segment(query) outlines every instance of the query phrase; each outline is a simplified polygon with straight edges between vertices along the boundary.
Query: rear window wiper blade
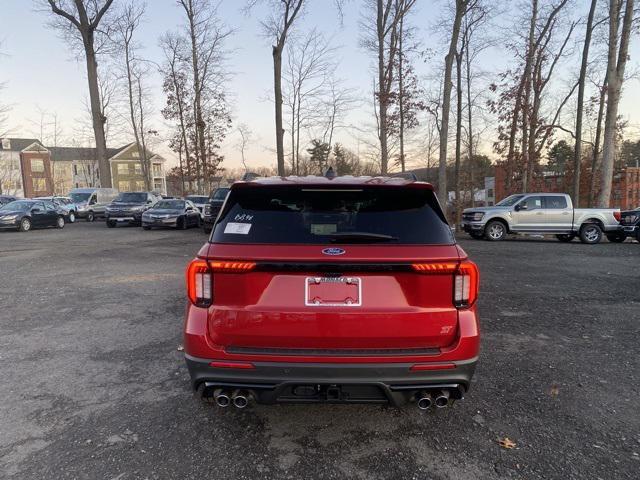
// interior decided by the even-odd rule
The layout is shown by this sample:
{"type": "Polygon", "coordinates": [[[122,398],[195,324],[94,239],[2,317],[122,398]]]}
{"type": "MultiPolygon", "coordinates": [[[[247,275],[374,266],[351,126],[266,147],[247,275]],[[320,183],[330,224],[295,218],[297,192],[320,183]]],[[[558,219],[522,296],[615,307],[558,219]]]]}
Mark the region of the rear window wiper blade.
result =
{"type": "Polygon", "coordinates": [[[337,232],[326,235],[330,237],[330,241],[334,243],[343,241],[355,243],[378,242],[398,241],[400,238],[389,235],[364,232],[337,232]]]}

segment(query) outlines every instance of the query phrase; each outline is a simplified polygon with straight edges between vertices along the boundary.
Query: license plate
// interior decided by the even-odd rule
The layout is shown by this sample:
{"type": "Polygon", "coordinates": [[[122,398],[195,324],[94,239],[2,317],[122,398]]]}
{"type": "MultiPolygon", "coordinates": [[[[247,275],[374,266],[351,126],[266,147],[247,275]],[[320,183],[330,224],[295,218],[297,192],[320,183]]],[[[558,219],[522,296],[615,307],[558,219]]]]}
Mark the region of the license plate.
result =
{"type": "Polygon", "coordinates": [[[353,307],[361,306],[362,302],[362,283],[360,278],[354,277],[307,277],[305,280],[305,305],[315,307],[330,306],[353,307]]]}
{"type": "Polygon", "coordinates": [[[123,218],[116,218],[116,221],[119,222],[127,222],[131,220],[133,220],[134,219],[129,217],[125,217],[123,218]]]}

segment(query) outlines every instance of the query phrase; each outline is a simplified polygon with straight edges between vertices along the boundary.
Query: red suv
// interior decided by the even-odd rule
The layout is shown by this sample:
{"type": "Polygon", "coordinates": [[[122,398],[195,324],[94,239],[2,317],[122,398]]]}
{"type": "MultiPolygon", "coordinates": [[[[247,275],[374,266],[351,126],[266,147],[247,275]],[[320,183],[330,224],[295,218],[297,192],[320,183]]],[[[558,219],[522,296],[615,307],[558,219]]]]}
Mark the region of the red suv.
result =
{"type": "Polygon", "coordinates": [[[267,403],[388,403],[399,406],[413,401],[419,408],[444,407],[467,392],[479,354],[479,328],[476,307],[479,277],[477,267],[456,243],[430,184],[396,177],[314,177],[262,178],[233,184],[209,239],[187,269],[188,304],[184,329],[185,355],[193,386],[206,401],[243,408],[250,402],[267,403]]]}

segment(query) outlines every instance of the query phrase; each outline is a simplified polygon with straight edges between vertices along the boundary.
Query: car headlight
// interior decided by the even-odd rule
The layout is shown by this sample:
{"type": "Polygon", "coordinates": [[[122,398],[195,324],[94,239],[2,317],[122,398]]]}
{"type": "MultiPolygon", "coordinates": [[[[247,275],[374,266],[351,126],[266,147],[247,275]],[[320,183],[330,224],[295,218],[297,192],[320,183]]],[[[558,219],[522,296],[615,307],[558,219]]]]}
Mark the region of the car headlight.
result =
{"type": "Polygon", "coordinates": [[[474,213],[473,214],[473,218],[472,216],[473,221],[481,221],[483,218],[485,214],[482,212],[476,212],[474,213]]]}
{"type": "Polygon", "coordinates": [[[12,215],[9,215],[1,216],[0,219],[9,221],[13,221],[17,219],[18,217],[17,213],[12,215]]]}
{"type": "Polygon", "coordinates": [[[80,211],[85,211],[87,208],[87,206],[85,205],[77,205],[77,210],[80,211]]]}

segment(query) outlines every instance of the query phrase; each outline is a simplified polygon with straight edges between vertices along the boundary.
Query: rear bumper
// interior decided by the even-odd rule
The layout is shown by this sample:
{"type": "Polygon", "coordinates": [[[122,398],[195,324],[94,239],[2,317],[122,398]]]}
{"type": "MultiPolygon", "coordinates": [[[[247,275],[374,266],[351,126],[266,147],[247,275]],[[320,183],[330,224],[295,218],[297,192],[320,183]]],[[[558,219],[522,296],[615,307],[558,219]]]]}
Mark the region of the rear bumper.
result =
{"type": "MultiPolygon", "coordinates": [[[[449,390],[453,399],[461,399],[469,388],[477,361],[477,357],[462,361],[448,362],[445,369],[413,371],[414,363],[356,364],[263,362],[251,362],[252,369],[218,368],[209,365],[213,360],[194,357],[187,354],[185,358],[194,390],[204,386],[206,390],[223,389],[238,389],[248,391],[257,402],[266,404],[283,403],[390,403],[397,406],[413,401],[417,393],[424,390],[449,390]],[[304,396],[296,392],[306,391],[304,396]]],[[[429,367],[436,368],[446,365],[434,363],[429,367]]]]}
{"type": "Polygon", "coordinates": [[[640,226],[636,225],[622,225],[620,228],[621,233],[632,236],[634,235],[640,230],[640,226]]]}

